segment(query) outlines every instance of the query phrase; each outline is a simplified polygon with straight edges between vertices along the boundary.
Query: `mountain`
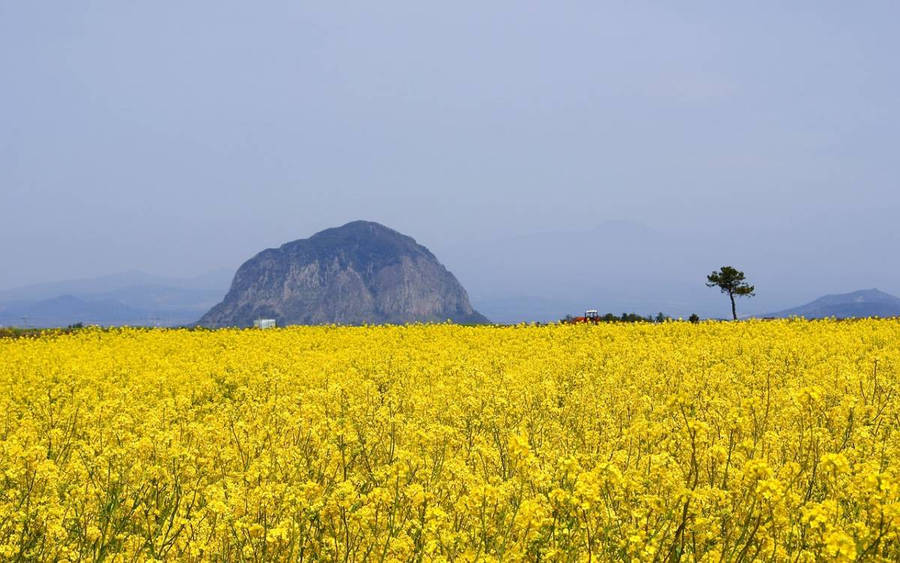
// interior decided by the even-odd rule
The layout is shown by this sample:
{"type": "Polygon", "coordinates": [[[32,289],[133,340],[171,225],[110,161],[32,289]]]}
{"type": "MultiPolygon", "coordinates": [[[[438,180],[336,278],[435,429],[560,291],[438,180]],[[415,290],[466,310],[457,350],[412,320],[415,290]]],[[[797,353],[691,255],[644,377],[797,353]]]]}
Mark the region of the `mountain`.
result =
{"type": "Polygon", "coordinates": [[[117,301],[108,299],[91,301],[87,301],[71,295],[64,295],[53,298],[29,302],[8,303],[0,306],[0,325],[10,325],[40,327],[66,326],[77,323],[108,325],[139,324],[147,320],[147,314],[117,301]]]}
{"type": "Polygon", "coordinates": [[[238,270],[226,298],[201,318],[198,324],[211,327],[248,326],[257,318],[274,318],[281,324],[364,324],[454,321],[460,323],[482,323],[488,320],[472,308],[466,292],[456,279],[427,248],[416,243],[414,239],[374,222],[355,221],[341,227],[324,230],[308,238],[287,243],[276,249],[264,250],[243,264],[238,270]]]}
{"type": "Polygon", "coordinates": [[[867,317],[893,317],[900,316],[900,298],[875,289],[867,289],[844,294],[827,295],[802,306],[774,313],[766,316],[779,317],[793,317],[818,318],[829,317],[844,318],[867,317]]]}
{"type": "Polygon", "coordinates": [[[170,326],[191,324],[218,301],[227,290],[230,277],[226,278],[221,270],[191,278],[170,278],[133,271],[97,277],[45,283],[0,291],[0,326],[6,325],[42,327],[64,326],[78,322],[108,326],[125,324],[170,326]]]}

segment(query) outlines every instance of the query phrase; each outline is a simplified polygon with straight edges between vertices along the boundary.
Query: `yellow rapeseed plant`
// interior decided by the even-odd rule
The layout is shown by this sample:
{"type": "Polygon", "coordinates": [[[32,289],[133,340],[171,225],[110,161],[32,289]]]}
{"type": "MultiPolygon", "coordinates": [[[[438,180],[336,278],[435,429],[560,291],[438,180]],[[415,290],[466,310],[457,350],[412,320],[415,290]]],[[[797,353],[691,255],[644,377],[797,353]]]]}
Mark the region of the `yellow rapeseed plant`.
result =
{"type": "Polygon", "coordinates": [[[737,561],[900,560],[900,320],[800,321],[475,327],[432,325],[397,327],[302,327],[263,331],[95,329],[0,341],[0,560],[254,560],[448,560],[664,560],[737,561]]]}

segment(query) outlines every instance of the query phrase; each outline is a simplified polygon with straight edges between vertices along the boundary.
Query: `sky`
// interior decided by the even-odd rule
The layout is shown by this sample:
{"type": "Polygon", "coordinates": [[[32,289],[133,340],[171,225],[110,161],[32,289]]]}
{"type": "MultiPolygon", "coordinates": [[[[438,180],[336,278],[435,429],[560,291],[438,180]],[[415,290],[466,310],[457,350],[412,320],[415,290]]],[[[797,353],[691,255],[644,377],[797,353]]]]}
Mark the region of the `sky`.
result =
{"type": "MultiPolygon", "coordinates": [[[[900,4],[893,1],[701,2],[280,2],[193,1],[189,2],[23,2],[0,0],[0,288],[134,270],[184,278],[238,265],[258,251],[357,219],[375,220],[412,236],[435,252],[476,297],[560,292],[568,277],[604,278],[604,262],[621,271],[641,262],[643,278],[687,280],[729,262],[766,283],[758,307],[789,305],[806,296],[872,286],[900,294],[898,153],[900,130],[900,36],[896,32],[900,4]],[[565,241],[598,234],[602,240],[587,248],[546,249],[569,259],[555,261],[557,281],[535,279],[543,257],[520,249],[545,233],[565,241]],[[656,241],[678,242],[691,259],[660,255],[656,241]],[[635,228],[656,233],[643,248],[625,241],[635,228]],[[496,251],[472,260],[483,248],[496,251]],[[497,273],[519,272],[529,280],[497,273]]],[[[628,278],[620,274],[605,292],[629,287],[628,278]]]]}

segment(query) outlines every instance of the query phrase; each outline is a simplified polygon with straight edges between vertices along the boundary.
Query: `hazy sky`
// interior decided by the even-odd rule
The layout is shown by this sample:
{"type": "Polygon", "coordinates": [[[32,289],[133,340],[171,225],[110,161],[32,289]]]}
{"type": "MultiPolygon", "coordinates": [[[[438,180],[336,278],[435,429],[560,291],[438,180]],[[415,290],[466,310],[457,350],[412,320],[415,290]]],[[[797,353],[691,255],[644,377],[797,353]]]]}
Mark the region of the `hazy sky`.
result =
{"type": "Polygon", "coordinates": [[[590,229],[613,219],[637,222],[672,237],[738,241],[734,256],[753,255],[757,269],[765,269],[768,252],[814,256],[809,277],[832,275],[842,258],[860,276],[844,283],[900,290],[898,248],[900,97],[900,2],[877,2],[420,2],[129,2],[0,0],[0,287],[134,269],[183,277],[238,264],[259,250],[358,218],[377,220],[413,236],[465,271],[465,247],[536,232],[590,229]],[[826,247],[843,240],[843,255],[826,247]]]}

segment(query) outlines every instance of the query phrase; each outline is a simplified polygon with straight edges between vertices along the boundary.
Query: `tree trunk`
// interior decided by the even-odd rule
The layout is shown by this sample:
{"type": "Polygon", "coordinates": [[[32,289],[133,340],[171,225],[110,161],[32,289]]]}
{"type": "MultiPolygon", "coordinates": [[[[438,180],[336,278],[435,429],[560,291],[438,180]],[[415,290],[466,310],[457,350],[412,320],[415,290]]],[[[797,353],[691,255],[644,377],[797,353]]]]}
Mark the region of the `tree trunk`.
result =
{"type": "Polygon", "coordinates": [[[729,293],[729,297],[730,297],[733,316],[733,320],[737,320],[735,301],[734,297],[732,293],[729,293]]]}

